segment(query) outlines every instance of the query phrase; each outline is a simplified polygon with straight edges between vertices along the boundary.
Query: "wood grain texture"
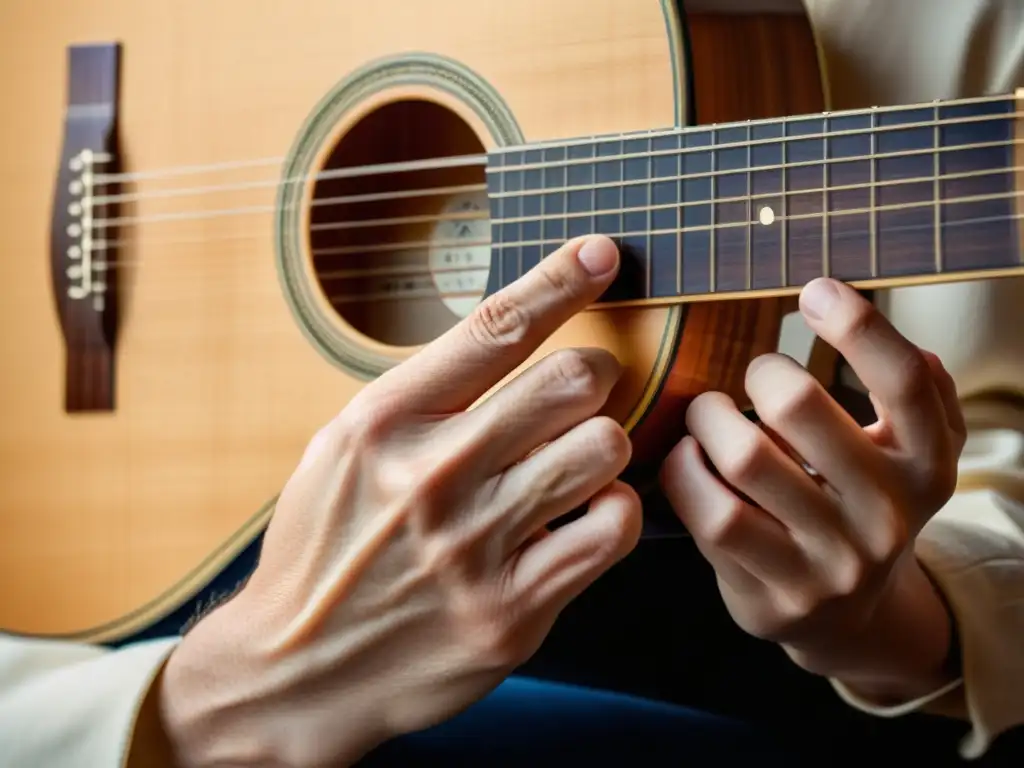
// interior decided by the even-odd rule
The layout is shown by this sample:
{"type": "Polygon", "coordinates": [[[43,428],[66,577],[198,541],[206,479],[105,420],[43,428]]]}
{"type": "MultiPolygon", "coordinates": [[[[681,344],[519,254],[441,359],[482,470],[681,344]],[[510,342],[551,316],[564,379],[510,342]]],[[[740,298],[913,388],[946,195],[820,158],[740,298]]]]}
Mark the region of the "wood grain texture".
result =
{"type": "MultiPolygon", "coordinates": [[[[123,215],[145,218],[120,232],[120,326],[114,412],[70,417],[63,411],[64,352],[51,294],[47,239],[63,126],[67,45],[116,39],[123,50],[120,121],[124,170],[145,171],[284,156],[312,108],[347,73],[382,56],[410,50],[439,52],[470,67],[503,96],[528,140],[672,126],[676,115],[676,89],[663,9],[657,0],[547,0],[469,5],[458,0],[351,2],[263,2],[181,0],[64,2],[45,0],[0,5],[0,70],[19,74],[0,80],[0,100],[17,105],[0,124],[0,173],[7,184],[0,211],[0,357],[7,362],[0,388],[0,629],[44,634],[78,632],[144,610],[233,536],[280,491],[310,438],[366,383],[334,367],[308,342],[283,298],[273,252],[272,212],[171,221],[152,217],[190,211],[273,207],[279,163],[234,167],[182,176],[140,179],[124,185],[131,194],[242,184],[250,186],[213,193],[139,198],[124,205],[123,215]]],[[[625,419],[650,376],[650,368],[671,311],[590,313],[553,340],[546,350],[582,342],[606,345],[628,364],[616,411],[625,419]]]]}
{"type": "MultiPolygon", "coordinates": [[[[816,47],[808,20],[801,14],[757,15],[734,15],[702,13],[688,15],[691,60],[697,123],[708,123],[808,113],[825,109],[816,47]]],[[[694,304],[686,308],[685,325],[675,361],[657,403],[634,434],[639,461],[655,464],[685,433],[685,409],[696,396],[710,389],[725,392],[743,408],[750,404],[743,387],[747,364],[756,356],[776,350],[782,318],[794,309],[793,299],[784,297],[694,304]]],[[[817,374],[827,384],[833,357],[819,347],[815,362],[817,374]]]]}

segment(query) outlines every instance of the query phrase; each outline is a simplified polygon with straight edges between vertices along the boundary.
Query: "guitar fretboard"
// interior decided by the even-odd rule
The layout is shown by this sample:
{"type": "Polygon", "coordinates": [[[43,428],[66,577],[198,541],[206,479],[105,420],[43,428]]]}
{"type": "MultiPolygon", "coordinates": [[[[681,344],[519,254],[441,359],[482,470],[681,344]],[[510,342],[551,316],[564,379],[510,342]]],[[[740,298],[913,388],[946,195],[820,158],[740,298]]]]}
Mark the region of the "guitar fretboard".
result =
{"type": "Polygon", "coordinates": [[[543,144],[493,152],[487,164],[494,256],[499,288],[518,278],[566,239],[592,232],[617,238],[630,263],[630,275],[605,300],[646,299],[792,287],[824,274],[848,281],[882,280],[1022,266],[1018,234],[1016,100],[1009,96],[920,105],[903,109],[878,109],[543,144]]]}

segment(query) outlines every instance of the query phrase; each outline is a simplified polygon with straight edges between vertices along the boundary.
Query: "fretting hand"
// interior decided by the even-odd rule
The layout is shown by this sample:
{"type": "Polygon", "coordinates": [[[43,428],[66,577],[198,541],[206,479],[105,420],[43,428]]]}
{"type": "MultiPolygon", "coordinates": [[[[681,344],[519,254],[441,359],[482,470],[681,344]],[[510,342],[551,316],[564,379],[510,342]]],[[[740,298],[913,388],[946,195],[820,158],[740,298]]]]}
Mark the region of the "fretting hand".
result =
{"type": "Polygon", "coordinates": [[[182,765],[344,765],[388,738],[439,723],[485,695],[537,649],[565,605],[634,547],[641,529],[640,501],[632,490],[617,480],[632,452],[625,431],[611,419],[596,416],[620,375],[617,361],[603,350],[564,351],[547,357],[476,408],[469,407],[531,355],[554,330],[601,295],[619,269],[615,245],[605,237],[570,242],[520,280],[490,298],[456,328],[367,387],[314,440],[283,491],[264,541],[260,564],[241,593],[199,622],[171,657],[163,676],[159,700],[164,726],[182,765]],[[551,532],[546,524],[591,499],[586,515],[551,532]]]}
{"type": "Polygon", "coordinates": [[[668,498],[715,571],[728,610],[741,628],[758,637],[780,643],[797,663],[814,672],[835,677],[878,702],[906,699],[929,692],[947,680],[950,621],[942,600],[913,555],[915,535],[950,497],[955,488],[958,458],[965,442],[965,427],[953,381],[935,356],[923,352],[904,339],[872,305],[844,284],[822,279],[807,285],[801,296],[801,310],[812,330],[842,353],[870,392],[880,420],[863,430],[808,373],[785,355],[768,355],[753,361],[747,372],[746,391],[766,429],[749,422],[726,395],[714,392],[696,398],[685,417],[689,433],[665,461],[661,479],[668,498]],[[707,457],[721,478],[704,463],[707,457]]]}

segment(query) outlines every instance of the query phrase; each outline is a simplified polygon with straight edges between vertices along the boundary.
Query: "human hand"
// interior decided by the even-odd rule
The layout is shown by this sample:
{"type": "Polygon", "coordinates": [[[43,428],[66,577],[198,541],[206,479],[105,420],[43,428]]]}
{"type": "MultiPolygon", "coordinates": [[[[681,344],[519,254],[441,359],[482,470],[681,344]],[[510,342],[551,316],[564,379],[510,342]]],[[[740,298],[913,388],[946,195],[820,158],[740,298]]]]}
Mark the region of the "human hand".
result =
{"type": "Polygon", "coordinates": [[[443,721],[485,695],[538,648],[562,608],[635,546],[642,525],[637,494],[616,479],[628,463],[632,447],[621,425],[597,415],[619,376],[618,362],[603,350],[569,350],[548,356],[474,408],[469,407],[524,362],[554,330],[601,295],[619,269],[615,246],[606,237],[572,240],[517,282],[487,300],[453,330],[371,384],[315,437],[283,491],[264,540],[260,564],[239,594],[198,623],[167,662],[160,694],[162,716],[181,765],[233,764],[312,766],[350,764],[381,741],[443,721]],[[546,524],[592,498],[586,515],[551,532],[546,524]]]}
{"type": "Polygon", "coordinates": [[[713,392],[696,397],[685,416],[689,433],[664,462],[661,481],[669,501],[714,569],[727,608],[739,626],[754,636],[780,643],[793,660],[814,673],[837,677],[872,698],[891,700],[927,693],[945,681],[950,621],[945,605],[913,555],[914,537],[953,494],[966,429],[953,381],[936,356],[923,352],[902,337],[872,305],[842,283],[823,279],[810,283],[801,294],[801,310],[812,330],[842,353],[869,391],[880,420],[862,429],[801,366],[783,355],[767,355],[753,361],[747,370],[746,391],[766,430],[748,421],[728,396],[713,392]],[[723,478],[716,477],[704,462],[705,454],[723,478]]]}

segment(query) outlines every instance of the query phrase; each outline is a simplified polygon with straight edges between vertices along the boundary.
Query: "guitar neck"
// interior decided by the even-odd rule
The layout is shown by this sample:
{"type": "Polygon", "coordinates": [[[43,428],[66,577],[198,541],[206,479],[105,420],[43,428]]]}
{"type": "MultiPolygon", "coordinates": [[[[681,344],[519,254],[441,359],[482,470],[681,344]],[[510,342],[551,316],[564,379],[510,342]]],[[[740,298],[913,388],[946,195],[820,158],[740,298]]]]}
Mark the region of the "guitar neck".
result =
{"type": "Polygon", "coordinates": [[[517,279],[564,239],[596,232],[615,237],[623,251],[623,276],[601,301],[608,303],[654,303],[795,292],[814,277],[831,276],[866,288],[1024,274],[1019,183],[1024,177],[1022,90],[1014,95],[832,113],[534,144],[496,150],[487,157],[495,268],[490,288],[494,290],[517,279]]]}

